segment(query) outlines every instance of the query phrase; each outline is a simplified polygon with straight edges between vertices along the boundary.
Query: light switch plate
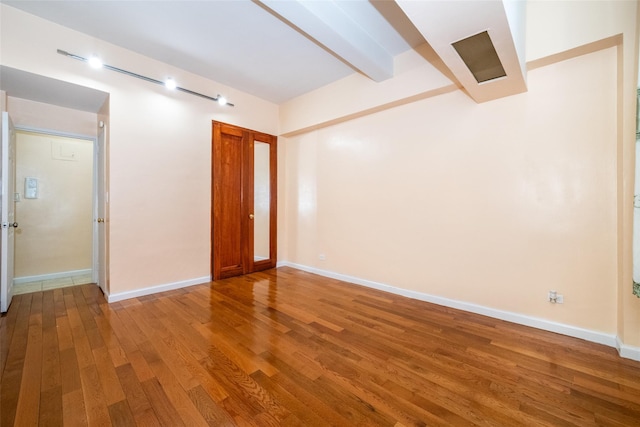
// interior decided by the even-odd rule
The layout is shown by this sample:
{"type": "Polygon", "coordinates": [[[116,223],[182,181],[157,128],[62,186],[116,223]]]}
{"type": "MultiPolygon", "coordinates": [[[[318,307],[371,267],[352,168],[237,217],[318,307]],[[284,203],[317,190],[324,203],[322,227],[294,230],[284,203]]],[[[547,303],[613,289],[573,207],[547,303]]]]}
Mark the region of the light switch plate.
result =
{"type": "Polygon", "coordinates": [[[36,199],[38,195],[38,182],[37,178],[29,177],[25,177],[25,185],[24,198],[27,199],[36,199]]]}

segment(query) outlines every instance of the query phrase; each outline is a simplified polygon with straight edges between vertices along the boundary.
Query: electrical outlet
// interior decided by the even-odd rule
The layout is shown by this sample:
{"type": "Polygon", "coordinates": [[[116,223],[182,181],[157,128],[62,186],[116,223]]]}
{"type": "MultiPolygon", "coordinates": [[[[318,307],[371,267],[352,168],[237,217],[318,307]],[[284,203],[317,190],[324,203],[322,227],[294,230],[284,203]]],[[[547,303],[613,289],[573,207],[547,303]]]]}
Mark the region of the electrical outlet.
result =
{"type": "Polygon", "coordinates": [[[563,297],[563,295],[557,293],[557,291],[549,291],[548,294],[548,301],[555,304],[561,304],[564,302],[563,297]]]}
{"type": "Polygon", "coordinates": [[[323,261],[326,260],[326,255],[324,254],[319,254],[319,260],[323,261]]]}

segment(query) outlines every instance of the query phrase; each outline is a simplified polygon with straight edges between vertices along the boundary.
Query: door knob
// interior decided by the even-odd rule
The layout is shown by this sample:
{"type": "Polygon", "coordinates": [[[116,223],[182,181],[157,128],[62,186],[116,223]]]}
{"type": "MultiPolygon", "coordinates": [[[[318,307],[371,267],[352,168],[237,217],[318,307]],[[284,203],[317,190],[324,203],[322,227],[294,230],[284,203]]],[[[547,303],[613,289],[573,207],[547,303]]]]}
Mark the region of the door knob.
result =
{"type": "Polygon", "coordinates": [[[12,222],[14,223],[10,224],[10,226],[16,228],[18,227],[18,223],[16,222],[12,222]]]}
{"type": "Polygon", "coordinates": [[[99,223],[103,223],[104,221],[104,219],[102,218],[97,218],[97,222],[99,223]]]}
{"type": "Polygon", "coordinates": [[[249,219],[253,220],[255,216],[253,215],[255,214],[249,214],[249,219]]]}

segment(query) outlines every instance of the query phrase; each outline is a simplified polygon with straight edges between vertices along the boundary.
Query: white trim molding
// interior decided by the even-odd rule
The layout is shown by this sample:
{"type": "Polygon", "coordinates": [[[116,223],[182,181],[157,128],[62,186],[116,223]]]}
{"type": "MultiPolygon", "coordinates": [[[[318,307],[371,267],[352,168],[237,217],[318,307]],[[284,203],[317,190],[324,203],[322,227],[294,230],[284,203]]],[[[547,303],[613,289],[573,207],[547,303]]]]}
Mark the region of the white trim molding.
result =
{"type": "Polygon", "coordinates": [[[620,356],[626,358],[640,361],[640,348],[623,345],[616,335],[591,330],[512,312],[505,311],[475,304],[446,298],[395,287],[381,283],[307,266],[285,261],[278,262],[278,267],[286,266],[327,277],[392,293],[410,298],[483,315],[518,324],[565,335],[612,347],[617,348],[620,356]]]}
{"type": "Polygon", "coordinates": [[[86,275],[92,275],[92,269],[84,269],[82,270],[77,270],[54,273],[39,275],[30,276],[16,277],[13,280],[14,285],[56,279],[86,275]]]}
{"type": "Polygon", "coordinates": [[[616,347],[620,356],[629,359],[640,361],[640,347],[635,347],[626,345],[621,342],[619,338],[616,338],[616,347]]]}
{"type": "Polygon", "coordinates": [[[165,284],[129,291],[105,295],[108,303],[118,302],[124,300],[153,294],[182,288],[211,282],[210,276],[203,276],[203,277],[165,284]]]}

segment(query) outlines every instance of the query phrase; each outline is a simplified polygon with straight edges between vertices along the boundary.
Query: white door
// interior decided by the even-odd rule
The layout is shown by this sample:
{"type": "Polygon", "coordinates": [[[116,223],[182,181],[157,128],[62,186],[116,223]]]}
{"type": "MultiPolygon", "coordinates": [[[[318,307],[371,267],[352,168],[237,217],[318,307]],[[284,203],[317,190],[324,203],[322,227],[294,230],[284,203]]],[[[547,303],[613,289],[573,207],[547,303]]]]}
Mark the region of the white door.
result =
{"type": "Polygon", "coordinates": [[[107,282],[107,264],[106,229],[107,225],[106,220],[107,211],[106,207],[108,195],[106,190],[105,179],[105,160],[106,162],[105,150],[107,134],[107,125],[102,122],[102,126],[99,130],[95,153],[94,171],[96,182],[95,188],[97,193],[94,199],[96,202],[95,214],[94,251],[94,279],[100,287],[105,295],[108,295],[107,282]]]}
{"type": "Polygon", "coordinates": [[[0,259],[0,312],[6,312],[11,302],[13,291],[14,245],[14,230],[18,225],[15,221],[15,204],[14,200],[15,190],[15,158],[16,138],[14,129],[7,112],[2,112],[1,148],[0,152],[1,162],[1,216],[0,220],[1,228],[0,259]]]}

